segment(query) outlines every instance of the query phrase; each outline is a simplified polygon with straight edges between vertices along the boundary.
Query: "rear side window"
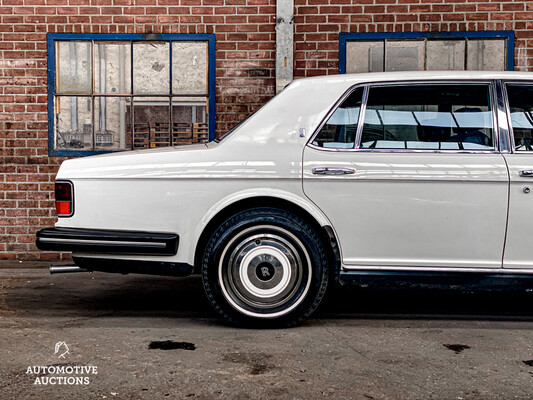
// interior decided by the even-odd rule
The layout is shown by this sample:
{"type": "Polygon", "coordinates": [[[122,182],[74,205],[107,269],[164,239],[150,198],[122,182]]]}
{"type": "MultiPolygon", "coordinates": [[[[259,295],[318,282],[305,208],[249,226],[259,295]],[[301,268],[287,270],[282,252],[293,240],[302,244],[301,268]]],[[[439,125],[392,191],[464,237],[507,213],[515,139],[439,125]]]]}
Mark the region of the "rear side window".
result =
{"type": "Polygon", "coordinates": [[[335,149],[354,149],[358,121],[360,112],[363,90],[362,88],[357,88],[347,97],[328,119],[314,139],[312,143],[316,146],[335,149]]]}
{"type": "Polygon", "coordinates": [[[376,87],[370,87],[361,138],[360,149],[404,149],[427,150],[493,150],[494,146],[490,88],[490,84],[447,84],[411,85],[395,85],[376,87]]]}
{"type": "Polygon", "coordinates": [[[525,85],[519,85],[509,84],[507,87],[511,117],[511,123],[514,137],[515,149],[517,151],[533,151],[533,86],[525,85]]]}

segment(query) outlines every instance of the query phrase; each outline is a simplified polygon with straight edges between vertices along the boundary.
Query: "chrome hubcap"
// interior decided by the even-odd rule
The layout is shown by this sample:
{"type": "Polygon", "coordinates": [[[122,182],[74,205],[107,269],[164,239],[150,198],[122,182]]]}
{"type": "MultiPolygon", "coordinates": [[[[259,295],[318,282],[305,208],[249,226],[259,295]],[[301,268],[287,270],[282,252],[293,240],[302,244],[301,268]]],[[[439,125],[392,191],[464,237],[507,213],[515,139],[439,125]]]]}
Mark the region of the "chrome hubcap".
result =
{"type": "Polygon", "coordinates": [[[282,315],[297,306],[304,297],[308,289],[311,271],[309,258],[302,243],[291,233],[281,228],[272,226],[261,226],[247,229],[232,238],[224,249],[219,267],[219,278],[224,296],[233,306],[246,314],[261,317],[272,317],[282,315]]]}

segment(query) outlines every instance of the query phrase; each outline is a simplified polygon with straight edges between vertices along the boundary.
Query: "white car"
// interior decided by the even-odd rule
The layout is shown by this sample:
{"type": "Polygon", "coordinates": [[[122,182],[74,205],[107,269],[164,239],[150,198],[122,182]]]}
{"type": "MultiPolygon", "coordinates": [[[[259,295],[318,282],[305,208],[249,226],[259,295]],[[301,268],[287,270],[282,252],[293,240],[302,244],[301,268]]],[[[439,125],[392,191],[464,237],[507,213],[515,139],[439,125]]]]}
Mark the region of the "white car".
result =
{"type": "Polygon", "coordinates": [[[201,272],[205,290],[212,305],[224,317],[235,323],[267,325],[290,325],[313,313],[333,278],[343,283],[361,275],[477,274],[504,277],[533,275],[533,193],[529,193],[533,182],[533,74],[512,72],[406,72],[330,76],[297,80],[248,119],[217,140],[207,144],[109,154],[65,161],[58,172],[56,185],[57,225],[37,232],[37,246],[44,250],[72,251],[76,266],[93,271],[158,274],[179,276],[201,272]]]}

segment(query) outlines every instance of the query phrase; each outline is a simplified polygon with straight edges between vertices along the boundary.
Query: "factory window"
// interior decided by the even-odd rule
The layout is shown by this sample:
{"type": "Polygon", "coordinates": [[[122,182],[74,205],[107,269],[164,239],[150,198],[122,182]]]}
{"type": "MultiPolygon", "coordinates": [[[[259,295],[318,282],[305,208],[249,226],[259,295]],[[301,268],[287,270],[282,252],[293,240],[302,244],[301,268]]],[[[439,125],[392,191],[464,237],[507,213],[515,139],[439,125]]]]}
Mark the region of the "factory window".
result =
{"type": "Polygon", "coordinates": [[[113,151],[183,145],[206,142],[214,138],[214,35],[201,34],[178,35],[48,34],[49,156],[85,155],[113,151]]]}
{"type": "Polygon", "coordinates": [[[514,31],[478,31],[474,32],[423,32],[401,33],[341,33],[339,40],[339,73],[357,73],[391,71],[455,70],[491,70],[495,71],[512,70],[514,66],[514,31]]]}

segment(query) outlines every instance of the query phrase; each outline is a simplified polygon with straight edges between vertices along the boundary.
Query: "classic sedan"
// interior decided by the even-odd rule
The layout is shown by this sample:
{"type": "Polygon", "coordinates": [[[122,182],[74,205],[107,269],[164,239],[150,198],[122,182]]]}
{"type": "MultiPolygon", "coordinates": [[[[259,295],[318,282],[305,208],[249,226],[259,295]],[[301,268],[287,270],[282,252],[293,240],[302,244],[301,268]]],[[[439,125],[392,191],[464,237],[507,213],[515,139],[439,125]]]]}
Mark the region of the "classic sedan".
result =
{"type": "Polygon", "coordinates": [[[44,250],[72,251],[75,264],[84,270],[181,276],[200,272],[208,299],[219,314],[233,323],[252,325],[291,325],[310,315],[319,304],[330,281],[348,282],[362,275],[475,275],[481,277],[523,277],[533,273],[533,254],[529,248],[533,230],[533,90],[533,75],[527,73],[465,72],[420,72],[341,75],[297,80],[245,121],[212,143],[119,153],[65,160],[58,173],[56,184],[57,225],[37,232],[37,246],[44,250]]]}

